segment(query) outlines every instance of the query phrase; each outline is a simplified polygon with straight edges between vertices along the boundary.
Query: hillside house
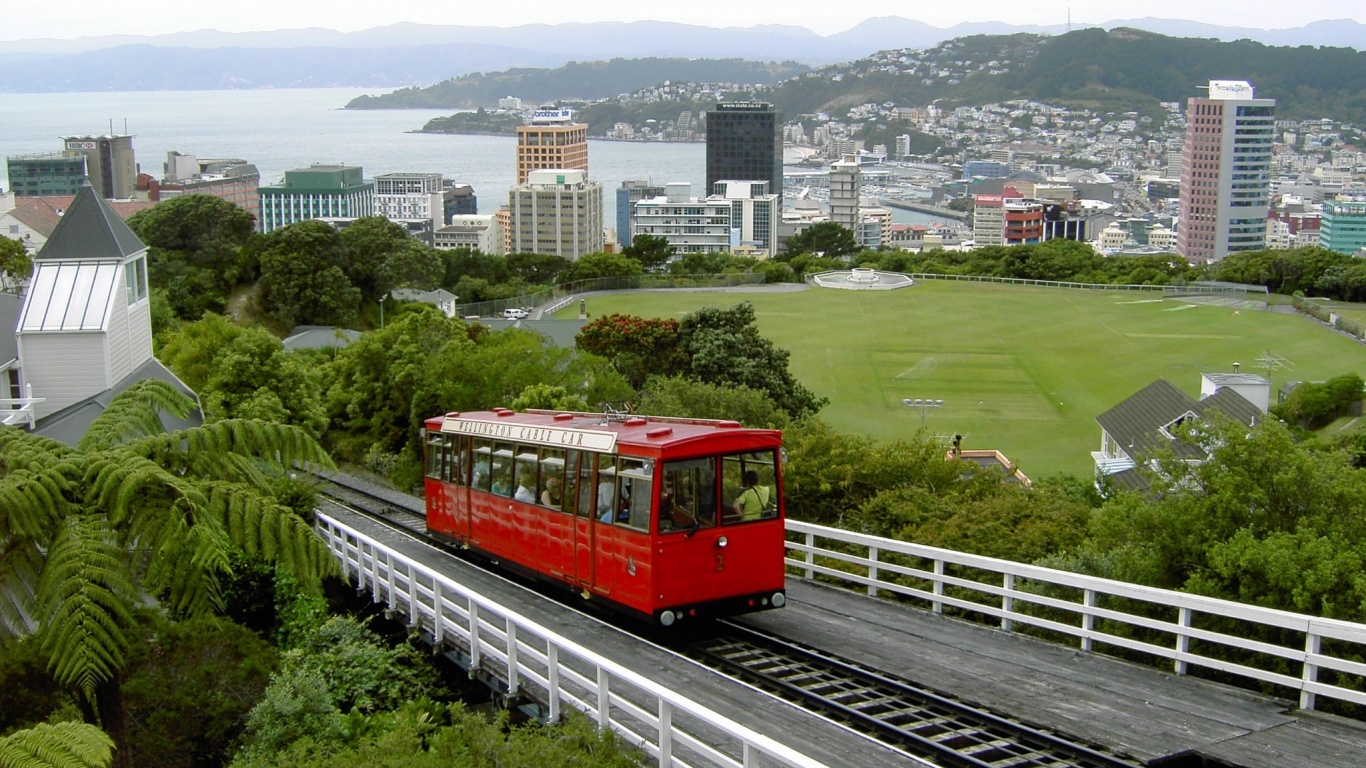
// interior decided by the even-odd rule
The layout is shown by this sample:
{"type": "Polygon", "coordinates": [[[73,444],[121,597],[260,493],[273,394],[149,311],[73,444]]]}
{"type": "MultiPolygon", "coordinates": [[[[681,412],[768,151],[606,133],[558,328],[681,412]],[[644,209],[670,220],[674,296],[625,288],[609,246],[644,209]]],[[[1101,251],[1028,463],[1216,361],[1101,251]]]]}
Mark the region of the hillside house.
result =
{"type": "MultiPolygon", "coordinates": [[[[146,248],[108,203],[86,184],[73,200],[34,259],[34,272],[26,295],[0,294],[0,319],[14,329],[13,342],[0,342],[0,408],[4,408],[2,423],[24,426],[37,433],[74,445],[115,395],[144,378],[165,380],[193,397],[194,393],[153,357],[146,248]]],[[[203,417],[196,413],[191,423],[199,423],[203,417]]],[[[185,424],[167,423],[168,428],[185,424]]]]}
{"type": "Polygon", "coordinates": [[[1177,439],[1175,428],[1192,419],[1209,420],[1215,410],[1236,421],[1253,426],[1264,417],[1270,394],[1270,381],[1261,376],[1249,374],[1203,374],[1201,396],[1196,400],[1164,379],[1158,379],[1096,418],[1102,430],[1102,449],[1092,453],[1097,481],[1118,489],[1146,491],[1150,483],[1140,470],[1145,465],[1151,467],[1155,456],[1163,451],[1189,462],[1200,463],[1210,458],[1202,448],[1177,439]]]}

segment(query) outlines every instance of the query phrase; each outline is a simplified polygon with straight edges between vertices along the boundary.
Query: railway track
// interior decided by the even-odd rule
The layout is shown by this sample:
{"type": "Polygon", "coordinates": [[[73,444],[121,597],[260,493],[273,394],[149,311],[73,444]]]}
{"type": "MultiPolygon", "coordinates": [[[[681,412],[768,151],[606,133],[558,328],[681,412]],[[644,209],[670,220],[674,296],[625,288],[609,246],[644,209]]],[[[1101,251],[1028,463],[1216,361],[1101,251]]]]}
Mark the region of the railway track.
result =
{"type": "MultiPolygon", "coordinates": [[[[890,746],[946,766],[978,768],[1137,768],[1136,763],[964,704],[817,649],[808,648],[728,622],[716,622],[713,632],[684,639],[652,631],[642,638],[665,645],[717,671],[775,694],[796,705],[820,713],[890,746]]],[[[320,475],[319,493],[325,498],[427,541],[424,516],[413,497],[370,489],[343,475],[320,475]]],[[[629,631],[640,629],[627,624],[621,627],[629,631]]]]}
{"type": "Polygon", "coordinates": [[[977,768],[1137,768],[1136,763],[990,713],[838,657],[726,622],[718,622],[715,633],[688,642],[682,652],[703,664],[767,690],[799,706],[823,713],[880,741],[943,765],[977,768]]]}

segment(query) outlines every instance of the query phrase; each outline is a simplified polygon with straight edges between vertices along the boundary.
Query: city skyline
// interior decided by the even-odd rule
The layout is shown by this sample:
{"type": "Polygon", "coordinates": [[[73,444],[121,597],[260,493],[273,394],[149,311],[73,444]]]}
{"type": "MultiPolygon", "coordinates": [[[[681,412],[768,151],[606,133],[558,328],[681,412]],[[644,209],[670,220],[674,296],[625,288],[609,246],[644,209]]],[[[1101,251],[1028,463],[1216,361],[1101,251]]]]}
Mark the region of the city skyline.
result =
{"type": "Polygon", "coordinates": [[[1030,4],[993,0],[982,0],[967,6],[930,6],[909,12],[905,4],[892,0],[856,0],[840,4],[801,4],[764,0],[738,5],[713,1],[671,6],[634,6],[591,0],[569,5],[538,2],[513,6],[435,6],[405,12],[400,16],[386,6],[305,2],[282,4],[250,0],[224,5],[202,5],[160,0],[141,0],[117,6],[85,0],[72,0],[62,6],[62,14],[22,14],[10,20],[0,38],[3,42],[46,38],[65,39],[109,35],[155,35],[211,29],[226,32],[251,32],[311,28],[351,32],[405,22],[435,25],[510,27],[534,24],[653,21],[684,23],[707,27],[749,27],[766,24],[802,27],[824,36],[846,31],[871,18],[896,16],[948,28],[959,23],[994,22],[1027,25],[1094,25],[1120,20],[1144,18],[1176,19],[1234,27],[1277,29],[1300,27],[1315,21],[1345,19],[1366,22],[1366,11],[1349,11],[1333,0],[1309,0],[1293,5],[1267,2],[1233,3],[1226,0],[1195,5],[1174,0],[1156,0],[1141,6],[1110,0],[1081,4],[1051,0],[1030,4]]]}

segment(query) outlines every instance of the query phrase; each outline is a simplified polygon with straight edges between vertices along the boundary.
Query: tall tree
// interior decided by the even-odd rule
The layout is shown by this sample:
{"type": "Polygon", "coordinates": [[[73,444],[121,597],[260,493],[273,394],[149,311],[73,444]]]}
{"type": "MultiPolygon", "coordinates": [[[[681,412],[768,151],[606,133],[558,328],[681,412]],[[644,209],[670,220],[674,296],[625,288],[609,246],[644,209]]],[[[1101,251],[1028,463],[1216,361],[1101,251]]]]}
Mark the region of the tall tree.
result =
{"type": "Polygon", "coordinates": [[[664,237],[645,234],[638,234],[633,239],[631,244],[622,249],[622,253],[638,261],[647,270],[654,270],[664,266],[675,253],[676,249],[664,237]]]}
{"type": "Polygon", "coordinates": [[[650,318],[614,313],[596,318],[585,325],[576,338],[576,347],[609,360],[615,369],[622,374],[633,388],[640,389],[648,377],[655,375],[666,377],[681,375],[686,369],[686,358],[682,352],[678,330],[678,321],[671,318],[650,318]]]}
{"type": "Polygon", "coordinates": [[[785,252],[790,255],[803,254],[822,254],[827,257],[842,257],[857,253],[860,249],[850,229],[836,222],[819,222],[785,241],[785,252]]]}
{"type": "Polygon", "coordinates": [[[195,405],[191,399],[162,382],[147,379],[117,396],[74,448],[6,426],[0,432],[0,632],[19,635],[34,634],[55,681],[71,690],[87,722],[100,725],[119,745],[127,736],[119,685],[121,672],[127,664],[134,610],[154,600],[166,610],[185,617],[212,615],[222,604],[220,580],[229,570],[229,556],[235,549],[283,568],[311,586],[337,566],[307,522],[276,501],[269,492],[270,471],[301,462],[331,465],[325,453],[298,428],[248,421],[223,421],[167,435],[158,412],[186,416],[195,405]]]}
{"type": "Polygon", "coordinates": [[[327,223],[315,219],[288,225],[265,236],[261,254],[261,274],[259,300],[262,309],[288,327],[298,324],[338,325],[348,323],[356,317],[362,296],[361,291],[352,285],[344,270],[346,252],[338,233],[327,223]]]}
{"type": "Polygon", "coordinates": [[[8,274],[15,281],[26,279],[32,274],[32,263],[23,244],[16,240],[0,235],[0,273],[8,274]]]}
{"type": "Polygon", "coordinates": [[[687,359],[687,376],[692,379],[722,385],[744,386],[763,392],[793,419],[817,413],[829,400],[817,396],[797,381],[788,368],[789,352],[778,348],[758,333],[753,305],[744,302],[727,309],[705,307],[685,316],[679,323],[680,348],[687,359]]]}

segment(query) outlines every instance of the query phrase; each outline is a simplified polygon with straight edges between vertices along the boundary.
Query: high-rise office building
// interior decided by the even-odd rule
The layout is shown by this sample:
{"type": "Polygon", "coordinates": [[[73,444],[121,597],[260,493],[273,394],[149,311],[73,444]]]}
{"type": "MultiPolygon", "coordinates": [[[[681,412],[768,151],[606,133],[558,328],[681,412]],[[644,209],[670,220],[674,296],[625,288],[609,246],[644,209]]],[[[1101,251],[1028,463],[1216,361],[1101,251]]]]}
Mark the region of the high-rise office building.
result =
{"type": "Polygon", "coordinates": [[[706,186],[711,190],[717,182],[729,180],[768,181],[771,193],[781,197],[783,186],[783,147],[781,135],[782,124],[780,113],[770,104],[762,102],[722,102],[706,114],[706,186]]]}
{"type": "Polygon", "coordinates": [[[1188,99],[1186,137],[1182,159],[1179,226],[1177,242],[1178,253],[1193,263],[1214,261],[1236,252],[1265,248],[1269,199],[1270,171],[1275,128],[1274,113],[1275,99],[1255,99],[1253,87],[1246,81],[1210,81],[1208,97],[1188,99]]]}
{"type": "Polygon", "coordinates": [[[287,171],[283,186],[259,188],[260,210],[259,231],[266,233],[296,222],[313,219],[352,219],[375,215],[375,183],[363,179],[363,170],[359,166],[325,165],[316,164],[306,168],[287,171]]]}
{"type": "Polygon", "coordinates": [[[861,170],[857,156],[845,155],[842,160],[831,163],[829,174],[829,199],[830,221],[839,224],[856,233],[860,224],[859,209],[861,186],[861,170]]]}
{"type": "Polygon", "coordinates": [[[516,183],[520,185],[528,182],[530,173],[537,170],[577,170],[588,171],[588,156],[587,125],[573,122],[572,109],[542,109],[534,111],[531,124],[517,127],[517,170],[516,183]]]}
{"type": "Polygon", "coordinates": [[[665,187],[654,185],[649,180],[629,179],[621,181],[621,185],[616,191],[616,228],[618,241],[624,245],[629,245],[637,233],[634,226],[635,216],[634,206],[638,201],[664,196],[666,192],[665,187]]]}
{"type": "Polygon", "coordinates": [[[544,169],[530,172],[527,183],[513,187],[509,194],[508,215],[509,253],[535,253],[550,254],[572,259],[603,250],[602,187],[600,183],[588,181],[584,171],[544,169]]]}
{"type": "Polygon", "coordinates": [[[65,153],[78,153],[86,159],[86,173],[90,183],[97,193],[107,199],[129,199],[133,197],[136,188],[138,169],[133,148],[131,135],[110,135],[106,136],[71,136],[63,138],[65,153]]]}

